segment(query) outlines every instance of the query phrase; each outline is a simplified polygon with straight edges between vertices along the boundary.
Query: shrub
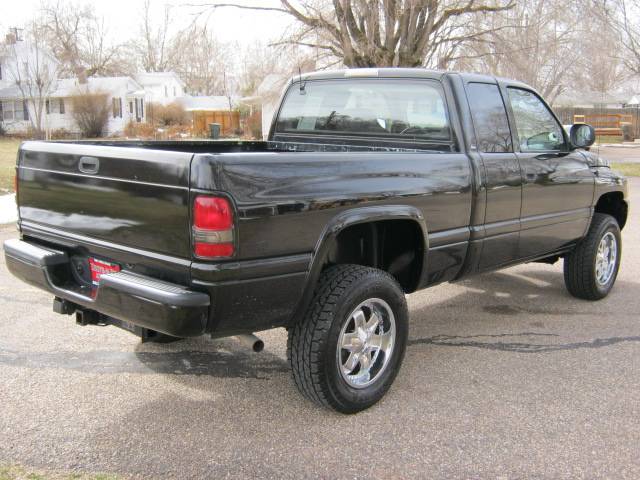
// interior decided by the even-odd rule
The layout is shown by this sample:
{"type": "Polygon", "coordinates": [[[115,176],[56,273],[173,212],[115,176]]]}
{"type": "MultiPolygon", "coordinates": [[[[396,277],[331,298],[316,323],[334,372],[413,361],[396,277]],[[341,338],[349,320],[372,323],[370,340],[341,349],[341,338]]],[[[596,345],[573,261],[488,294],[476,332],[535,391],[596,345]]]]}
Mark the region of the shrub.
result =
{"type": "Polygon", "coordinates": [[[148,139],[156,139],[156,131],[154,126],[148,123],[138,123],[133,121],[129,121],[125,127],[124,133],[127,138],[148,139]]]}
{"type": "Polygon", "coordinates": [[[109,98],[108,94],[101,92],[93,92],[87,91],[80,91],[71,97],[72,115],[80,131],[84,137],[91,138],[102,137],[108,123],[110,111],[109,98]]]}
{"type": "Polygon", "coordinates": [[[249,130],[248,131],[250,138],[254,139],[258,139],[262,140],[262,118],[260,110],[257,110],[252,113],[246,116],[244,120],[245,130],[249,130]]]}
{"type": "Polygon", "coordinates": [[[183,106],[175,102],[165,105],[157,103],[148,103],[146,115],[147,121],[155,125],[161,126],[188,125],[190,124],[190,116],[185,110],[183,106]]]}
{"type": "Polygon", "coordinates": [[[64,128],[60,128],[51,131],[50,136],[52,140],[60,140],[71,139],[76,138],[77,135],[75,135],[71,132],[68,130],[64,128]]]}

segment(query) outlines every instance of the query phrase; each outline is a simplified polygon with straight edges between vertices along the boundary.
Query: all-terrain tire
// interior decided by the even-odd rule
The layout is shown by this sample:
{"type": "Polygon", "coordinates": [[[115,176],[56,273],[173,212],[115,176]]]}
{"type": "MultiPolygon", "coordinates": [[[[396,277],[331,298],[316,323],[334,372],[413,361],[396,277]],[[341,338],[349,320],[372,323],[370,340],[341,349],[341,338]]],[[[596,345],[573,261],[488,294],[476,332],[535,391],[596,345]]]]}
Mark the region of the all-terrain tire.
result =
{"type": "Polygon", "coordinates": [[[564,276],[565,284],[570,294],[577,298],[589,300],[598,300],[606,297],[611,290],[616,280],[621,258],[621,238],[619,226],[615,218],[607,214],[595,213],[586,237],[580,241],[573,251],[564,258],[564,276]],[[610,234],[615,239],[616,253],[615,263],[611,274],[607,281],[600,282],[596,273],[596,264],[600,242],[610,234]]]}
{"type": "Polygon", "coordinates": [[[317,404],[344,413],[354,413],[370,407],[382,398],[393,382],[400,368],[404,356],[408,333],[408,311],[404,294],[398,282],[390,275],[382,270],[356,265],[337,265],[326,269],[321,275],[313,298],[304,317],[288,331],[287,353],[296,386],[303,395],[317,404]],[[345,323],[350,322],[352,311],[370,299],[382,300],[392,313],[395,325],[395,340],[388,356],[388,362],[371,380],[372,384],[357,388],[350,385],[341,372],[339,362],[338,340],[346,329],[345,323]]]}

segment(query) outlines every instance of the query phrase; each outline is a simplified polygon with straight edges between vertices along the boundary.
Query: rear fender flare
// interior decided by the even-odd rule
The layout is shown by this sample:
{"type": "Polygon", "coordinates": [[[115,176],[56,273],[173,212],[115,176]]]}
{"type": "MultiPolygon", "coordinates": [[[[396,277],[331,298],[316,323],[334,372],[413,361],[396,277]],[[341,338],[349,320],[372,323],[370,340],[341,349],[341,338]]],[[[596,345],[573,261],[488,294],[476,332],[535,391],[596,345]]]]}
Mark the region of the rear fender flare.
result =
{"type": "Polygon", "coordinates": [[[316,244],[310,263],[310,267],[305,282],[303,293],[289,324],[293,323],[304,314],[313,297],[314,291],[327,257],[333,247],[340,232],[353,225],[388,220],[412,220],[418,224],[422,233],[424,254],[420,277],[418,285],[422,285],[426,272],[428,249],[428,232],[426,222],[420,210],[415,207],[407,205],[386,205],[380,206],[358,207],[342,212],[331,219],[325,227],[316,244]]]}

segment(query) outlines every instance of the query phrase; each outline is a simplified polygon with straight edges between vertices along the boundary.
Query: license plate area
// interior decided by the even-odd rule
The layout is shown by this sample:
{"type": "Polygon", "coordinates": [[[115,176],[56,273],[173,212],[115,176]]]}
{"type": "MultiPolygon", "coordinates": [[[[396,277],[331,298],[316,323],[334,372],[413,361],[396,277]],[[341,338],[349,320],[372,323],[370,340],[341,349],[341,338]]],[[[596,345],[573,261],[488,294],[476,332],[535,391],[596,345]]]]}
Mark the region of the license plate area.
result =
{"type": "Polygon", "coordinates": [[[96,257],[89,257],[89,265],[91,277],[91,281],[94,286],[100,285],[99,284],[101,276],[106,274],[119,272],[121,268],[118,264],[95,258],[96,257]]]}

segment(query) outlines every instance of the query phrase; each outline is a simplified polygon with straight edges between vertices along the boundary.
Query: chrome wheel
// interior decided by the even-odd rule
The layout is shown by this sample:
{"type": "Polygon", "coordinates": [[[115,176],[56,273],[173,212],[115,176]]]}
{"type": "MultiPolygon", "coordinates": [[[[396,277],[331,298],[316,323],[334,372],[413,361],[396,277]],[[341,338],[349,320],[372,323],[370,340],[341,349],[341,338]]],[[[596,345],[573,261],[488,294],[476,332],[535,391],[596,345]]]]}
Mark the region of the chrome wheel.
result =
{"type": "Polygon", "coordinates": [[[337,363],[343,379],[352,387],[361,388],[369,386],[378,379],[387,366],[391,358],[395,342],[396,328],[394,315],[390,307],[384,300],[377,298],[372,298],[361,303],[350,315],[339,335],[337,349],[337,363]]]}
{"type": "Polygon", "coordinates": [[[611,232],[607,232],[600,241],[596,255],[595,268],[595,273],[598,284],[605,285],[610,281],[615,271],[617,259],[617,241],[615,235],[611,232]]]}

